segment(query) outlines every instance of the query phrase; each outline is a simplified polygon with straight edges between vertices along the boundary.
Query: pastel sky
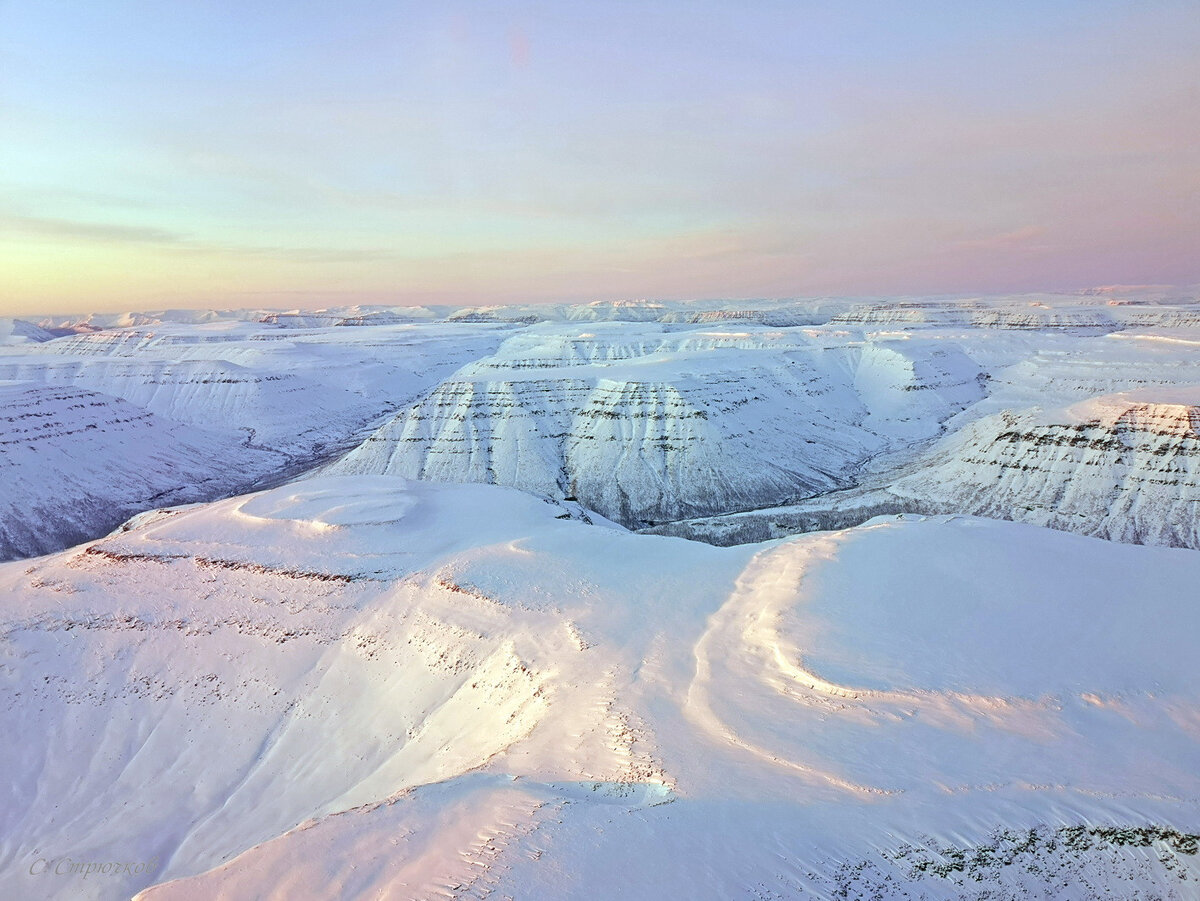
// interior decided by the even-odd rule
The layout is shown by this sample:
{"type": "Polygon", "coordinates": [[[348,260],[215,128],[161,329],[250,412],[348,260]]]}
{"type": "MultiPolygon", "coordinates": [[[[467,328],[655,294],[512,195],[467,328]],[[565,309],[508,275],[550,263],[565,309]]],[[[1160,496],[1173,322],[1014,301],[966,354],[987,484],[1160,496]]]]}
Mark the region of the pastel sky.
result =
{"type": "Polygon", "coordinates": [[[409,303],[984,292],[1069,289],[1105,284],[1200,283],[1200,2],[1193,0],[1018,2],[623,2],[406,3],[377,0],[0,0],[0,314],[186,306],[316,306],[338,303],[409,303]]]}

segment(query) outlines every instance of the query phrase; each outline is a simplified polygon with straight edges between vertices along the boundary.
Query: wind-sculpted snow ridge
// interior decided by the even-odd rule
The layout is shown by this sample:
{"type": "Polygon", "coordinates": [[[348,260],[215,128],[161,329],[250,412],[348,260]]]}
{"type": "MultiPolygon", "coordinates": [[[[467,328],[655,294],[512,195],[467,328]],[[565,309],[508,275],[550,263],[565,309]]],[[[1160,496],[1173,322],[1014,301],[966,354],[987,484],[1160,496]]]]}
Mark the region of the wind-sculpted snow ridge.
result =
{"type": "Polygon", "coordinates": [[[749,508],[810,496],[850,484],[860,463],[896,444],[938,434],[939,423],[983,396],[982,373],[951,341],[931,345],[908,339],[866,341],[860,336],[751,327],[735,330],[670,329],[661,325],[597,324],[586,328],[540,325],[508,339],[496,354],[464,367],[329,468],[329,472],[391,474],[428,480],[509,485],[556,498],[576,498],[586,507],[627,526],[749,508]]]}
{"type": "Polygon", "coordinates": [[[523,898],[666,897],[837,897],[878,880],[898,897],[1075,896],[1057,884],[1076,873],[1096,888],[1180,899],[1199,873],[1194,838],[1200,824],[1200,665],[1191,646],[1200,618],[1190,590],[1200,576],[1200,554],[1106,543],[1029,526],[960,517],[883,519],[852,530],[729,549],[583,524],[578,509],[500,487],[327,476],[217,503],[143,514],[104,540],[39,560],[1,565],[0,751],[9,795],[0,807],[0,874],[14,899],[207,899],[517,897],[523,898]],[[69,866],[84,861],[148,863],[82,877],[69,866]]]}
{"type": "Polygon", "coordinates": [[[146,507],[206,500],[238,492],[279,465],[280,455],[241,446],[238,442],[165,419],[116,397],[66,386],[49,386],[26,382],[0,382],[0,470],[4,485],[0,497],[0,561],[42,554],[103,534],[146,507]]]}

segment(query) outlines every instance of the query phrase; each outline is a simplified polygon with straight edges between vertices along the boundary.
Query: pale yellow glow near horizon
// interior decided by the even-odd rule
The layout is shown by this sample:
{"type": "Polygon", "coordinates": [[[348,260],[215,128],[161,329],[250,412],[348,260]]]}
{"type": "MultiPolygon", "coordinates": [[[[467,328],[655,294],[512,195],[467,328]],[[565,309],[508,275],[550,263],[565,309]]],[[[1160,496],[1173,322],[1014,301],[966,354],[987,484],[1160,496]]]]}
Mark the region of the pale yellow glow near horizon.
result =
{"type": "Polygon", "coordinates": [[[505,5],[337,4],[229,11],[191,0],[146,6],[133,18],[103,1],[11,0],[0,7],[0,316],[187,307],[309,307],[358,303],[407,304],[931,294],[1076,290],[1100,284],[1200,284],[1200,19],[1193,0],[1102,0],[963,8],[951,3],[668,3],[614,12],[609,4],[505,5]]]}

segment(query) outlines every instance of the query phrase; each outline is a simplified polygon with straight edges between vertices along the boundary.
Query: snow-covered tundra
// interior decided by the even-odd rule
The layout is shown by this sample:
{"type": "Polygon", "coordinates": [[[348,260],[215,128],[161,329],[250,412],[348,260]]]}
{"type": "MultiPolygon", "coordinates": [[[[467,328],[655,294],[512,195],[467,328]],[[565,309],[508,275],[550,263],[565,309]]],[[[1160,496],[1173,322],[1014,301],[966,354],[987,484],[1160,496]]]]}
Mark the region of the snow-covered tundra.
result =
{"type": "Polygon", "coordinates": [[[9,562],[0,565],[0,765],[0,865],[6,896],[19,899],[570,898],[1192,898],[1200,875],[1200,563],[1196,526],[1200,307],[1162,296],[1125,304],[1080,297],[890,303],[608,305],[416,311],[359,308],[293,316],[149,314],[118,327],[65,317],[12,327],[0,355],[0,530],[9,562]]]}

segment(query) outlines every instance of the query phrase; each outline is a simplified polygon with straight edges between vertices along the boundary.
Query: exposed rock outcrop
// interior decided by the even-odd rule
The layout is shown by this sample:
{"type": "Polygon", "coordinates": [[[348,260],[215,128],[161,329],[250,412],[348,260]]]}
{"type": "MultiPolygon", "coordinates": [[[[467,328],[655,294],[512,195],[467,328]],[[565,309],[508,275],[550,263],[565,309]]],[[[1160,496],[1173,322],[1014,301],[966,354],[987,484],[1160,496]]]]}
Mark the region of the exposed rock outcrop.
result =
{"type": "Polygon", "coordinates": [[[116,397],[70,387],[4,382],[0,388],[0,560],[39,555],[63,548],[109,531],[134,514],[151,507],[208,500],[240,491],[282,463],[280,454],[243,446],[235,436],[213,434],[165,419],[116,397]]]}
{"type": "Polygon", "coordinates": [[[1153,402],[1122,393],[1052,410],[1003,411],[972,422],[893,475],[886,487],[861,487],[771,509],[666,524],[646,530],[727,545],[768,539],[792,533],[849,527],[879,515],[901,513],[962,513],[1023,522],[1124,542],[1200,549],[1200,405],[1187,401],[1196,392],[1185,392],[1167,402],[1153,402]]]}
{"type": "Polygon", "coordinates": [[[339,473],[393,474],[429,480],[509,485],[558,498],[575,497],[586,507],[629,526],[788,502],[851,484],[860,463],[894,443],[937,434],[938,423],[984,395],[979,368],[954,347],[903,341],[833,342],[785,331],[708,332],[699,330],[658,334],[618,327],[590,332],[548,327],[513,337],[494,355],[468,366],[381,428],[328,470],[339,473]]]}

